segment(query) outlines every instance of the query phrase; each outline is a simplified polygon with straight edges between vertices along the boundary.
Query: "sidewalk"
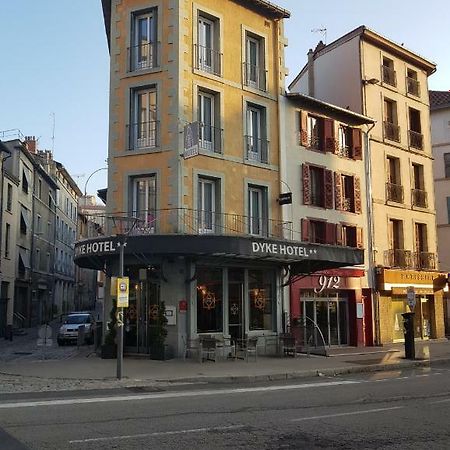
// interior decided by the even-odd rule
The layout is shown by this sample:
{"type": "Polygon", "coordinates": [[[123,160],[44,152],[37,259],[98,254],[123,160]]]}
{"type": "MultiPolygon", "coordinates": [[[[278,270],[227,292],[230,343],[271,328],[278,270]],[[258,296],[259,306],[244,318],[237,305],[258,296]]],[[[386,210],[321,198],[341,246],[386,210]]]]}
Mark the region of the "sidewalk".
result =
{"type": "Polygon", "coordinates": [[[317,376],[326,376],[387,370],[399,370],[415,367],[425,367],[435,363],[450,362],[450,341],[416,342],[417,361],[404,360],[403,346],[394,344],[386,347],[366,348],[357,349],[353,348],[339,349],[340,353],[330,357],[309,356],[299,355],[295,358],[267,357],[258,357],[256,361],[241,361],[205,362],[201,364],[192,360],[182,360],[156,361],[145,359],[124,358],[123,380],[116,380],[116,360],[102,360],[95,355],[90,347],[83,347],[72,356],[65,359],[53,360],[17,360],[9,362],[0,362],[0,393],[67,390],[82,389],[103,389],[125,387],[144,387],[186,383],[220,383],[249,382],[292,379],[317,376]]]}

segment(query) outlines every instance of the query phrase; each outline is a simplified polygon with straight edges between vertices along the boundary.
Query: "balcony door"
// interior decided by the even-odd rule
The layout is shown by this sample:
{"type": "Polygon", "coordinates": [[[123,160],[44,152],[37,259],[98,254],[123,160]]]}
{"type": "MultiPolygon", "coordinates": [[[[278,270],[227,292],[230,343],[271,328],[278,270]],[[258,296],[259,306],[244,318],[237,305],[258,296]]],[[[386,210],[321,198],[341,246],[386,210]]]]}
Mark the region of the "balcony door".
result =
{"type": "Polygon", "coordinates": [[[214,180],[206,179],[199,179],[198,184],[198,229],[199,233],[212,233],[215,231],[216,199],[216,183],[214,180]]]}
{"type": "Polygon", "coordinates": [[[249,186],[248,193],[248,202],[249,222],[248,220],[249,228],[249,234],[257,236],[261,236],[265,234],[267,226],[265,218],[267,217],[267,209],[265,203],[265,193],[263,189],[259,187],[253,186],[249,186]]]}
{"type": "Polygon", "coordinates": [[[198,63],[200,69],[209,72],[213,72],[213,60],[214,32],[214,22],[208,19],[203,17],[199,17],[198,28],[198,63]]]}
{"type": "Polygon", "coordinates": [[[156,228],[156,176],[142,177],[133,179],[133,209],[132,213],[133,217],[138,218],[139,220],[135,227],[142,232],[154,233],[156,228]]]}
{"type": "Polygon", "coordinates": [[[259,78],[260,70],[260,60],[261,44],[259,40],[251,36],[247,36],[246,43],[246,58],[247,68],[246,72],[247,78],[247,84],[252,87],[259,88],[260,82],[259,78]]]}
{"type": "Polygon", "coordinates": [[[135,92],[134,105],[134,123],[132,128],[134,139],[134,148],[156,147],[157,131],[157,102],[156,91],[153,89],[147,89],[145,90],[140,90],[135,92]]]}
{"type": "Polygon", "coordinates": [[[260,160],[261,154],[261,121],[262,119],[261,110],[257,108],[252,106],[248,106],[247,115],[247,121],[248,143],[248,159],[257,161],[260,160]]]}
{"type": "Polygon", "coordinates": [[[214,150],[214,135],[213,131],[214,127],[214,118],[215,100],[214,95],[200,91],[198,99],[198,119],[200,124],[199,133],[200,144],[202,148],[212,151],[214,150]]]}
{"type": "Polygon", "coordinates": [[[136,16],[134,28],[135,28],[134,36],[133,55],[133,65],[135,69],[139,69],[152,68],[154,65],[154,49],[156,32],[155,13],[153,11],[136,16]]]}

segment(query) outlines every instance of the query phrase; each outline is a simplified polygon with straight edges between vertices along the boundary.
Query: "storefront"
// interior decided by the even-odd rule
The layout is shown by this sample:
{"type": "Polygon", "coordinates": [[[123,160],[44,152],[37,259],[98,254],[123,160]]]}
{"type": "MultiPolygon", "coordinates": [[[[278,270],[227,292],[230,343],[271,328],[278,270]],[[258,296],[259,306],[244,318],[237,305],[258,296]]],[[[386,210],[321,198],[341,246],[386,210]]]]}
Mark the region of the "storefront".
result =
{"type": "Polygon", "coordinates": [[[377,276],[380,340],[382,344],[392,342],[404,342],[403,328],[403,319],[402,314],[406,312],[414,312],[414,329],[416,339],[436,339],[445,337],[444,308],[444,293],[448,292],[447,274],[438,272],[423,272],[403,270],[386,269],[379,268],[377,276]]]}
{"type": "MultiPolygon", "coordinates": [[[[285,288],[291,278],[300,273],[310,273],[322,267],[335,267],[362,263],[363,251],[314,244],[306,245],[299,243],[246,237],[182,235],[149,235],[145,236],[128,236],[125,249],[125,274],[130,280],[130,292],[129,305],[124,314],[124,347],[126,354],[149,353],[151,345],[151,330],[160,305],[164,302],[168,326],[167,344],[174,355],[182,356],[187,341],[203,335],[231,340],[247,337],[261,337],[262,348],[266,337],[274,336],[285,330],[289,307],[288,299],[284,297],[285,288]]],[[[108,285],[111,277],[118,274],[118,236],[80,242],[76,244],[76,263],[82,267],[105,268],[108,285]]],[[[110,295],[105,301],[105,323],[112,307],[112,300],[110,295]]],[[[338,328],[338,339],[347,340],[347,331],[342,331],[338,328]]],[[[344,314],[347,308],[336,305],[336,314],[344,314]]],[[[336,316],[336,320],[346,329],[345,320],[336,316]]]]}

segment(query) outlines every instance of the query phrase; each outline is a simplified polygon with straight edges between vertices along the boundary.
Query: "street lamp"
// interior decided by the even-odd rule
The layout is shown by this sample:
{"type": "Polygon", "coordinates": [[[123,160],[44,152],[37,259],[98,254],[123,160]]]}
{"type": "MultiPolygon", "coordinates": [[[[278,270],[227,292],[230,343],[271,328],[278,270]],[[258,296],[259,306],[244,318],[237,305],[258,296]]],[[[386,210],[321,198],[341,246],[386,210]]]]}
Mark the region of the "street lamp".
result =
{"type": "Polygon", "coordinates": [[[86,188],[87,190],[87,185],[92,176],[100,171],[104,170],[108,170],[108,167],[103,167],[96,170],[90,174],[85,183],[84,190],[84,194],[85,198],[87,194],[86,188]]]}

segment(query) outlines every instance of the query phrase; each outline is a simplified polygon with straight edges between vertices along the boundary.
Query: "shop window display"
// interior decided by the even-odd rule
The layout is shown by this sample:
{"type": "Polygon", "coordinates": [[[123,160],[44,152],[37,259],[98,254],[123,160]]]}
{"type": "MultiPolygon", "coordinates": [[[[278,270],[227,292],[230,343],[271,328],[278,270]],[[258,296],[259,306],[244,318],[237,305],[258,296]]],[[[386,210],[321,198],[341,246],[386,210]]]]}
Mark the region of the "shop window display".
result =
{"type": "Polygon", "coordinates": [[[197,332],[200,333],[223,332],[223,288],[222,269],[213,269],[205,267],[197,267],[198,278],[197,279],[197,332]]]}

